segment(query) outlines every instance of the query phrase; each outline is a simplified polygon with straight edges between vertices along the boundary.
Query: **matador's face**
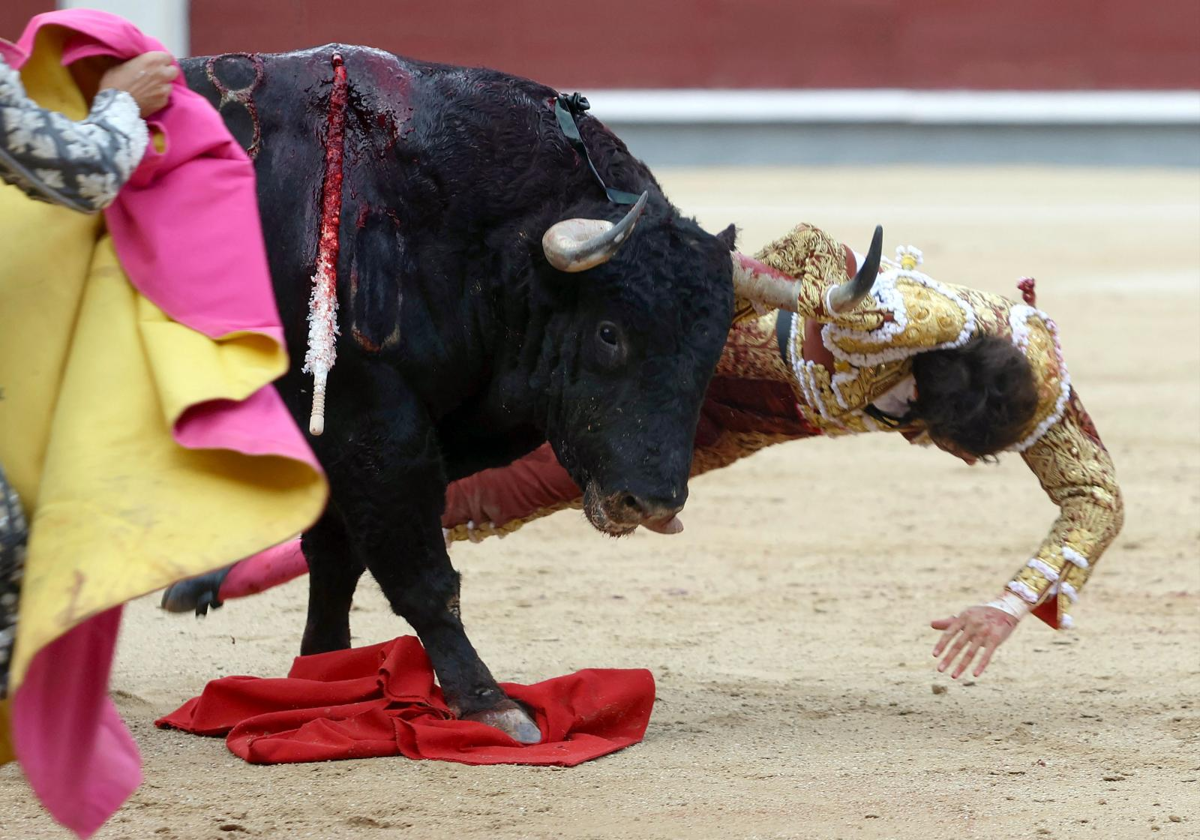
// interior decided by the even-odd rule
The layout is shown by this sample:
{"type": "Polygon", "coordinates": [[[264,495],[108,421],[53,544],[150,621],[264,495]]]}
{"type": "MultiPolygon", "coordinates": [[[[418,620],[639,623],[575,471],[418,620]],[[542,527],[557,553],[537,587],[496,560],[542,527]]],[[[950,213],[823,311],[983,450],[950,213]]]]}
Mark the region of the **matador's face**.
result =
{"type": "Polygon", "coordinates": [[[900,434],[912,444],[924,446],[932,445],[962,460],[968,465],[973,465],[978,462],[979,458],[964,451],[951,442],[935,440],[921,423],[915,423],[899,429],[900,434]]]}

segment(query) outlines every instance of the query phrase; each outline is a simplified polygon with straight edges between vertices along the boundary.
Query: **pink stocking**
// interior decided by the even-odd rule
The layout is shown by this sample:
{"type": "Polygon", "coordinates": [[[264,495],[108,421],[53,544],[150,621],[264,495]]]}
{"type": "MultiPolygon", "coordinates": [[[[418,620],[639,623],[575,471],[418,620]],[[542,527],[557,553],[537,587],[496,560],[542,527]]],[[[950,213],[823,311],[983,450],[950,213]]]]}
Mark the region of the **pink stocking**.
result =
{"type": "Polygon", "coordinates": [[[300,540],[295,539],[258,553],[235,564],[220,586],[219,595],[221,601],[253,595],[284,583],[307,573],[308,567],[302,552],[300,540]]]}

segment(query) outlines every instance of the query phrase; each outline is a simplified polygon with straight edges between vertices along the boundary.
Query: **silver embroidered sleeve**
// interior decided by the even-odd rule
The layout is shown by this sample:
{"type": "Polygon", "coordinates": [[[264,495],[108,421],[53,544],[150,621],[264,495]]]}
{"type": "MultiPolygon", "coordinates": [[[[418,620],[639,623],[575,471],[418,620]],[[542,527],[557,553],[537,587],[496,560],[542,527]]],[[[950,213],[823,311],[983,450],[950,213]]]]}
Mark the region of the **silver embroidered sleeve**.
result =
{"type": "Polygon", "coordinates": [[[57,112],[40,107],[25,94],[18,72],[0,58],[0,179],[17,187],[33,198],[59,204],[87,213],[99,212],[110,204],[140,162],[148,144],[148,130],[134,99],[125,91],[103,90],[96,97],[86,120],[76,122],[57,112]]]}

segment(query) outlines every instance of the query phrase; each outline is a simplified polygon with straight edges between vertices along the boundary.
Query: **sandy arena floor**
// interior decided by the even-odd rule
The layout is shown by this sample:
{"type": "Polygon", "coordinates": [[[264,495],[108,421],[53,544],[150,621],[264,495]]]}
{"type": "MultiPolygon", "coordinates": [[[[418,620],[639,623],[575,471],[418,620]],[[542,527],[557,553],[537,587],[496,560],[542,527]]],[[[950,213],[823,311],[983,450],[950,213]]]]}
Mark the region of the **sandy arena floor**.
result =
{"type": "MultiPolygon", "coordinates": [[[[809,220],[862,248],[875,222],[884,223],[888,248],[910,242],[923,248],[931,276],[1011,293],[1020,274],[1037,276],[1041,306],[1058,319],[1074,380],[1116,461],[1128,508],[1126,528],[1102,562],[1076,613],[1079,630],[1058,635],[1030,619],[975,685],[934,675],[929,620],[990,597],[1043,537],[1056,513],[1018,457],[974,468],[890,436],[795,442],[694,481],[681,536],[606,540],[570,511],[529,527],[510,539],[454,548],[471,637],[499,678],[527,683],[588,666],[649,667],[658,680],[659,700],[644,744],[575,769],[483,768],[396,759],[269,767],[248,766],[218,740],[157,731],[151,722],[223,674],[282,675],[297,650],[307,588],[303,581],[227,607],[203,622],[159,612],[152,596],[130,606],[113,682],[114,695],[144,752],[147,782],[96,838],[648,838],[1200,838],[1200,224],[1200,173],[1192,171],[905,169],[661,172],[671,198],[714,230],[734,220],[743,227],[742,247],[752,250],[798,221],[809,220]]],[[[0,768],[0,837],[66,838],[36,806],[14,766],[0,768]]],[[[364,582],[353,616],[356,643],[373,643],[407,632],[371,582],[364,582]]]]}

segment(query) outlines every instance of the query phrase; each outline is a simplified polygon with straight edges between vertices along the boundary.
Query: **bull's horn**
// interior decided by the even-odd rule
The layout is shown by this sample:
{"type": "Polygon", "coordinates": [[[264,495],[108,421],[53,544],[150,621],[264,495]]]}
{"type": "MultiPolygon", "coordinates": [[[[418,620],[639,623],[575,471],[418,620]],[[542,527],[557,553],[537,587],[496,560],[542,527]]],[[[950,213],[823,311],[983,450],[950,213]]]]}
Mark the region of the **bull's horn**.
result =
{"type": "MultiPolygon", "coordinates": [[[[754,301],[765,307],[781,309],[793,312],[797,311],[800,281],[757,260],[737,252],[732,252],[734,292],[739,296],[754,301]]],[[[830,290],[828,302],[832,312],[844,312],[854,307],[870,292],[877,274],[882,250],[882,226],[877,226],[869,251],[854,279],[830,290]]]]}
{"type": "Polygon", "coordinates": [[[781,309],[793,312],[797,311],[800,281],[749,256],[733,251],[731,255],[733,266],[733,287],[736,295],[754,302],[767,309],[781,309]]]}
{"type": "Polygon", "coordinates": [[[606,220],[579,218],[568,219],[552,225],[543,236],[542,243],[547,260],[560,271],[573,273],[586,270],[606,262],[613,257],[621,245],[628,239],[645,207],[648,197],[648,191],[643,193],[627,214],[616,224],[606,220]]]}
{"type": "Polygon", "coordinates": [[[851,310],[869,294],[877,276],[881,257],[883,233],[882,226],[877,226],[868,252],[853,280],[839,285],[828,292],[827,304],[831,312],[838,313],[851,310]]]}

